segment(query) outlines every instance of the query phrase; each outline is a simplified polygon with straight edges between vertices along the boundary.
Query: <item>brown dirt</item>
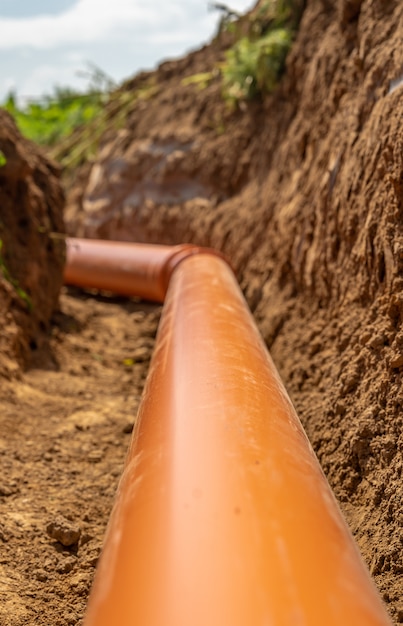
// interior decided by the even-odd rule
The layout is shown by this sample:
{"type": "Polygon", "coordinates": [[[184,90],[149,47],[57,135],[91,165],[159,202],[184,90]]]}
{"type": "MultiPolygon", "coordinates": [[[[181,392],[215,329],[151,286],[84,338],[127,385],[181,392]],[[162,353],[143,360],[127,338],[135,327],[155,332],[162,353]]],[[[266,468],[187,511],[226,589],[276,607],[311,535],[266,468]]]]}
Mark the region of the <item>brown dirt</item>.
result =
{"type": "MultiPolygon", "coordinates": [[[[284,77],[275,94],[230,112],[222,101],[218,75],[203,89],[182,79],[214,68],[228,42],[220,40],[180,61],[163,64],[155,74],[140,75],[124,87],[134,95],[123,127],[105,133],[96,159],[70,174],[66,218],[71,233],[173,243],[188,240],[217,247],[227,253],[238,273],[246,295],[307,432],[395,623],[403,623],[402,412],[403,322],[403,132],[402,128],[403,6],[398,0],[385,3],[379,0],[308,1],[284,77]]],[[[79,623],[128,439],[121,430],[133,419],[150,349],[150,335],[156,328],[156,311],[140,316],[140,303],[83,296],[72,292],[62,295],[62,313],[55,318],[49,350],[37,350],[36,365],[16,382],[0,383],[4,493],[0,497],[5,540],[0,575],[5,625],[79,623]],[[47,524],[62,515],[58,539],[77,527],[82,531],[78,543],[65,547],[46,533],[47,524]]]]}
{"type": "Polygon", "coordinates": [[[39,149],[19,135],[13,120],[5,111],[0,110],[0,149],[6,159],[6,164],[0,168],[0,256],[0,314],[5,323],[0,334],[0,375],[14,376],[18,371],[18,365],[26,364],[30,360],[32,349],[40,348],[46,337],[50,317],[57,304],[58,296],[62,282],[62,271],[64,259],[64,245],[62,240],[55,238],[55,234],[64,232],[62,213],[64,197],[59,179],[60,168],[40,154],[39,149]]]}
{"type": "Polygon", "coordinates": [[[117,484],[120,475],[153,345],[159,314],[159,308],[130,300],[65,292],[61,296],[61,310],[54,316],[50,340],[51,353],[44,354],[40,368],[30,368],[19,381],[2,381],[0,385],[1,426],[0,447],[0,622],[3,626],[41,625],[64,626],[81,622],[117,484]]]}

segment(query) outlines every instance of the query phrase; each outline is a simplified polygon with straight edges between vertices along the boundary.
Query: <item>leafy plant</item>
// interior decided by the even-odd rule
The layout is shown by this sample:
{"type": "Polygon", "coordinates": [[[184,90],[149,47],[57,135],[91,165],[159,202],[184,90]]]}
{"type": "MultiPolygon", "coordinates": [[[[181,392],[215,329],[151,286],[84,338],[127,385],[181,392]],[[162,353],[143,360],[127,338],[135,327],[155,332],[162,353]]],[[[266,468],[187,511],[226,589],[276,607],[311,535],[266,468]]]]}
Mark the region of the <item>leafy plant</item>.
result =
{"type": "Polygon", "coordinates": [[[291,46],[294,34],[304,6],[304,0],[262,0],[249,15],[239,20],[236,30],[238,34],[232,47],[227,50],[224,62],[221,66],[223,81],[223,95],[232,104],[255,97],[259,94],[269,93],[274,89],[284,68],[285,60],[291,46]]]}
{"type": "Polygon", "coordinates": [[[45,96],[41,99],[28,101],[25,106],[20,106],[14,93],[10,93],[3,106],[14,118],[22,134],[39,144],[51,146],[72,133],[76,128],[93,120],[102,110],[109,98],[108,92],[113,86],[111,79],[105,75],[103,71],[95,66],[89,65],[89,71],[84,75],[91,78],[87,93],[81,93],[70,88],[55,87],[52,95],[45,96]]]}
{"type": "Polygon", "coordinates": [[[81,74],[91,79],[87,93],[80,93],[68,88],[55,87],[53,95],[44,97],[39,101],[31,101],[24,107],[19,106],[15,94],[11,93],[3,106],[15,119],[23,135],[36,142],[47,147],[49,155],[60,163],[67,170],[72,170],[96,154],[102,136],[108,130],[116,130],[123,127],[129,114],[140,101],[145,101],[157,93],[159,88],[152,79],[146,79],[136,90],[124,89],[116,89],[112,80],[101,70],[95,66],[89,65],[89,71],[81,74]]]}
{"type": "Polygon", "coordinates": [[[93,157],[97,153],[102,136],[108,129],[115,131],[124,126],[127,118],[138,104],[151,98],[158,92],[159,88],[152,80],[148,80],[145,84],[133,91],[123,89],[115,91],[108,95],[108,100],[94,119],[74,130],[71,134],[64,138],[50,150],[50,156],[59,162],[66,169],[71,171],[85,161],[93,157]]]}
{"type": "Polygon", "coordinates": [[[253,40],[248,37],[242,37],[226,54],[226,61],[222,67],[224,86],[224,95],[227,99],[235,101],[249,99],[260,93],[267,93],[272,91],[276,85],[284,65],[285,58],[290,48],[292,37],[290,32],[283,28],[276,28],[263,37],[253,40]]]}
{"type": "Polygon", "coordinates": [[[286,26],[296,25],[299,18],[298,11],[298,6],[302,4],[300,0],[264,0],[257,5],[256,9],[252,14],[250,18],[250,31],[252,35],[261,36],[265,34],[269,29],[272,30],[286,26]]]}
{"type": "Polygon", "coordinates": [[[80,94],[65,90],[55,93],[53,97],[46,98],[42,101],[31,101],[23,109],[17,105],[15,95],[10,94],[3,106],[14,118],[20,130],[23,135],[39,144],[46,145],[52,145],[68,135],[77,127],[93,119],[103,106],[101,94],[80,94]]]}

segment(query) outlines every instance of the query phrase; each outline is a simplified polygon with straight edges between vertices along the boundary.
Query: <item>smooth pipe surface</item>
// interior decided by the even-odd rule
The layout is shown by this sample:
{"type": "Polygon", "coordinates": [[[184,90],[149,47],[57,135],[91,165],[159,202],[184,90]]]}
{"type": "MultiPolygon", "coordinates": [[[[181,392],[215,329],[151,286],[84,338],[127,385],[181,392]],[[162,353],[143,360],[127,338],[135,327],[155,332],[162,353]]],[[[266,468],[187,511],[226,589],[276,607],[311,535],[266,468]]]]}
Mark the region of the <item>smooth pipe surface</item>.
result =
{"type": "Polygon", "coordinates": [[[182,261],[172,274],[154,352],[125,469],[118,490],[85,621],[85,626],[380,626],[391,624],[267,351],[258,332],[231,270],[219,257],[198,254],[182,261]]]}
{"type": "Polygon", "coordinates": [[[72,238],[66,238],[66,261],[64,275],[64,282],[69,285],[106,290],[123,295],[132,296],[138,296],[148,300],[163,302],[169,280],[167,265],[172,257],[186,250],[191,246],[179,246],[175,247],[143,244],[135,244],[118,242],[72,238]]]}
{"type": "Polygon", "coordinates": [[[224,258],[222,254],[214,250],[203,248],[190,244],[183,244],[175,246],[147,244],[137,244],[121,242],[75,238],[66,238],[66,261],[64,271],[64,283],[80,287],[105,290],[128,296],[137,296],[144,299],[163,303],[171,275],[176,266],[186,258],[196,254],[211,254],[224,258]]]}

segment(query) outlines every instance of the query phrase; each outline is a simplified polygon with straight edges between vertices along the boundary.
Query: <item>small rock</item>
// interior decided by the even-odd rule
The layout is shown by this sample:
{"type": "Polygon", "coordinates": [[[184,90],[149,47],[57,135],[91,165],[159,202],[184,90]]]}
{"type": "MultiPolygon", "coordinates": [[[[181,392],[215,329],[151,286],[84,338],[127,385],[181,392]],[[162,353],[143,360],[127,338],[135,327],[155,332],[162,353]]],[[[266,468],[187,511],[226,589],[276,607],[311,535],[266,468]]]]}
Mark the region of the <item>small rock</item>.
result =
{"type": "Polygon", "coordinates": [[[38,570],[35,575],[36,579],[41,582],[46,582],[48,578],[48,577],[47,573],[43,570],[38,570]]]}
{"type": "Polygon", "coordinates": [[[47,532],[49,536],[59,542],[66,547],[72,546],[78,542],[80,538],[81,532],[80,527],[62,517],[58,517],[58,518],[48,524],[47,528],[47,532]]]}
{"type": "Polygon", "coordinates": [[[128,422],[123,426],[122,431],[125,434],[129,434],[133,431],[134,425],[134,423],[132,422],[128,422]]]}

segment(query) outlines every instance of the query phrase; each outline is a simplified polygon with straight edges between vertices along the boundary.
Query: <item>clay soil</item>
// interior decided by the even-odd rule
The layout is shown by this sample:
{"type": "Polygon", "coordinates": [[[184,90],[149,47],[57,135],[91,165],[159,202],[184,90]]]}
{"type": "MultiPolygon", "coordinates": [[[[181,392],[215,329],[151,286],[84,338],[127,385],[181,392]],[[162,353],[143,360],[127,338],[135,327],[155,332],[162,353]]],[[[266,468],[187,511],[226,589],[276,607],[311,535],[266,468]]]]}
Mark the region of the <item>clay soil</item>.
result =
{"type": "Polygon", "coordinates": [[[1,626],[43,625],[62,626],[80,624],[85,608],[106,525],[121,472],[153,346],[160,308],[133,301],[64,291],[60,300],[60,310],[53,319],[49,348],[44,353],[34,355],[30,369],[18,380],[0,383],[1,426],[0,445],[0,621],[1,626]]]}
{"type": "MultiPolygon", "coordinates": [[[[403,420],[403,132],[402,128],[403,8],[400,1],[362,0],[308,0],[283,79],[274,94],[229,110],[222,98],[220,78],[213,70],[223,59],[223,50],[231,43],[227,35],[181,60],[162,64],[155,73],[139,75],[123,87],[133,98],[116,125],[112,117],[92,159],[65,172],[66,226],[69,234],[168,243],[188,241],[219,248],[231,259],[251,308],[308,435],[394,623],[403,623],[403,490],[402,486],[403,420]],[[203,87],[193,78],[209,71],[212,79],[203,87]]],[[[0,625],[80,625],[149,362],[160,309],[141,302],[63,289],[58,307],[56,302],[61,280],[60,260],[49,236],[45,246],[35,241],[29,249],[49,250],[55,258],[39,258],[36,272],[24,272],[21,265],[27,240],[24,222],[4,249],[8,265],[17,251],[20,262],[13,267],[21,285],[35,297],[50,268],[58,268],[52,279],[53,304],[36,302],[42,317],[34,322],[9,285],[0,282],[0,311],[6,309],[0,359],[0,625]]],[[[58,193],[46,189],[44,178],[32,176],[28,196],[52,198],[35,215],[56,206],[58,193]]],[[[22,191],[21,182],[8,191],[9,207],[18,206],[22,191]]],[[[71,151],[73,143],[59,147],[59,159],[71,151]]],[[[47,164],[48,179],[55,175],[55,166],[47,164]]],[[[54,217],[51,229],[64,230],[54,217]]]]}

